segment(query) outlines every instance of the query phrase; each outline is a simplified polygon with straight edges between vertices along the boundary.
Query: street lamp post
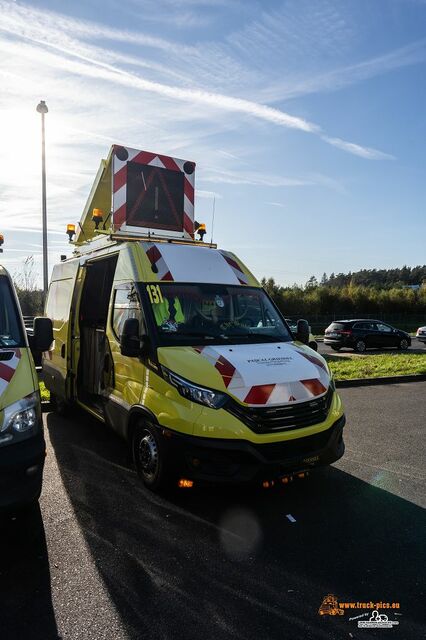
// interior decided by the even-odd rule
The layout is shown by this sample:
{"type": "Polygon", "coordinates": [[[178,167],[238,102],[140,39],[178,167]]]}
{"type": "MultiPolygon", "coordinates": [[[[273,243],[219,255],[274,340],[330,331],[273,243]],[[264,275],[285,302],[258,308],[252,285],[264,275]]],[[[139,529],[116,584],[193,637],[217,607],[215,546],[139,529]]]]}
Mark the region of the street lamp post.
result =
{"type": "Polygon", "coordinates": [[[48,113],[48,107],[43,99],[36,107],[37,112],[41,114],[42,128],[42,235],[43,257],[43,282],[44,300],[46,300],[48,287],[48,262],[47,239],[47,217],[46,194],[46,170],[45,147],[45,114],[48,113]]]}

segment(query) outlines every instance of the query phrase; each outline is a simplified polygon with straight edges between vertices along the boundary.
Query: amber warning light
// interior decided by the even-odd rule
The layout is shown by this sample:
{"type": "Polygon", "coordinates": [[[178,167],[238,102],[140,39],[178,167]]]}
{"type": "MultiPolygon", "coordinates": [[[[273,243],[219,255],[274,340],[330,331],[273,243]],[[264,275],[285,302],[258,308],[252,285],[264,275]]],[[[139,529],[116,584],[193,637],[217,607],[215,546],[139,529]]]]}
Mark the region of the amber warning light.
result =
{"type": "Polygon", "coordinates": [[[98,230],[99,226],[99,225],[103,220],[103,213],[102,209],[94,208],[92,214],[92,220],[95,224],[95,229],[98,230]]]}
{"type": "Polygon", "coordinates": [[[72,242],[73,237],[75,234],[75,225],[73,224],[68,224],[67,227],[66,232],[69,238],[69,241],[72,242]]]}

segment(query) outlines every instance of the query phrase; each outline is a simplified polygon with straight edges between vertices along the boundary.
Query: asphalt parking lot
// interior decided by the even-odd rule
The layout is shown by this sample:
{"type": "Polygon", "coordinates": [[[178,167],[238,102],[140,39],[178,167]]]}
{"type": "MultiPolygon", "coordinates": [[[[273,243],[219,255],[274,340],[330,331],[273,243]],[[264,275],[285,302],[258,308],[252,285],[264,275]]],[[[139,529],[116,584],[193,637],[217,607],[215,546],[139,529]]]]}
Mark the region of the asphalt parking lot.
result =
{"type": "Polygon", "coordinates": [[[1,555],[0,578],[1,639],[177,639],[290,639],[378,638],[391,633],[393,637],[411,639],[423,637],[426,507],[424,438],[426,382],[340,390],[347,411],[346,454],[333,468],[275,490],[189,490],[156,497],[143,488],[129,465],[125,444],[99,423],[83,415],[69,421],[50,413],[44,416],[49,445],[41,507],[26,515],[10,515],[1,517],[0,551],[1,555]],[[387,614],[400,624],[392,629],[359,629],[349,613],[334,617],[318,615],[318,608],[326,594],[334,594],[342,601],[377,601],[400,602],[398,614],[387,614]]]}

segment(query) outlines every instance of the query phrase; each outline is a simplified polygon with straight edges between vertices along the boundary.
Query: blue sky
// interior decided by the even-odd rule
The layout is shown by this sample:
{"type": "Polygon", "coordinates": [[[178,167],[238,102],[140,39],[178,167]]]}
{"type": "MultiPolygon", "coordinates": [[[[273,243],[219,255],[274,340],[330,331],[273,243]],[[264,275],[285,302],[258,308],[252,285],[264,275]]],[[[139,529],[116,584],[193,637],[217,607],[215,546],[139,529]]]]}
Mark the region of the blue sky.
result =
{"type": "Polygon", "coordinates": [[[258,277],[273,276],[280,284],[303,283],[313,274],[426,263],[426,150],[426,0],[269,0],[84,0],[23,3],[0,0],[0,232],[6,236],[1,262],[13,273],[20,270],[24,258],[32,253],[41,275],[40,117],[34,107],[44,98],[49,108],[47,123],[49,252],[50,268],[69,248],[64,231],[66,223],[78,221],[99,164],[113,142],[196,161],[196,218],[206,222],[210,238],[213,197],[216,205],[214,239],[223,248],[236,251],[258,277]]]}

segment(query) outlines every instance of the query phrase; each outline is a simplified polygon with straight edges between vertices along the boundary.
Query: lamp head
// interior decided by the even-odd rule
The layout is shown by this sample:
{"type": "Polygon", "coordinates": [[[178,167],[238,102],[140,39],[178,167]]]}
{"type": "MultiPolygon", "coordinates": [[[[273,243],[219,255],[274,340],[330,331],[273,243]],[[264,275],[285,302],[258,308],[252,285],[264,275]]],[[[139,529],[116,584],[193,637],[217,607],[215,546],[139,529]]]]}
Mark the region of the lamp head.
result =
{"type": "Polygon", "coordinates": [[[37,105],[36,109],[38,113],[45,114],[48,112],[48,108],[44,100],[41,100],[39,104],[37,105]]]}

